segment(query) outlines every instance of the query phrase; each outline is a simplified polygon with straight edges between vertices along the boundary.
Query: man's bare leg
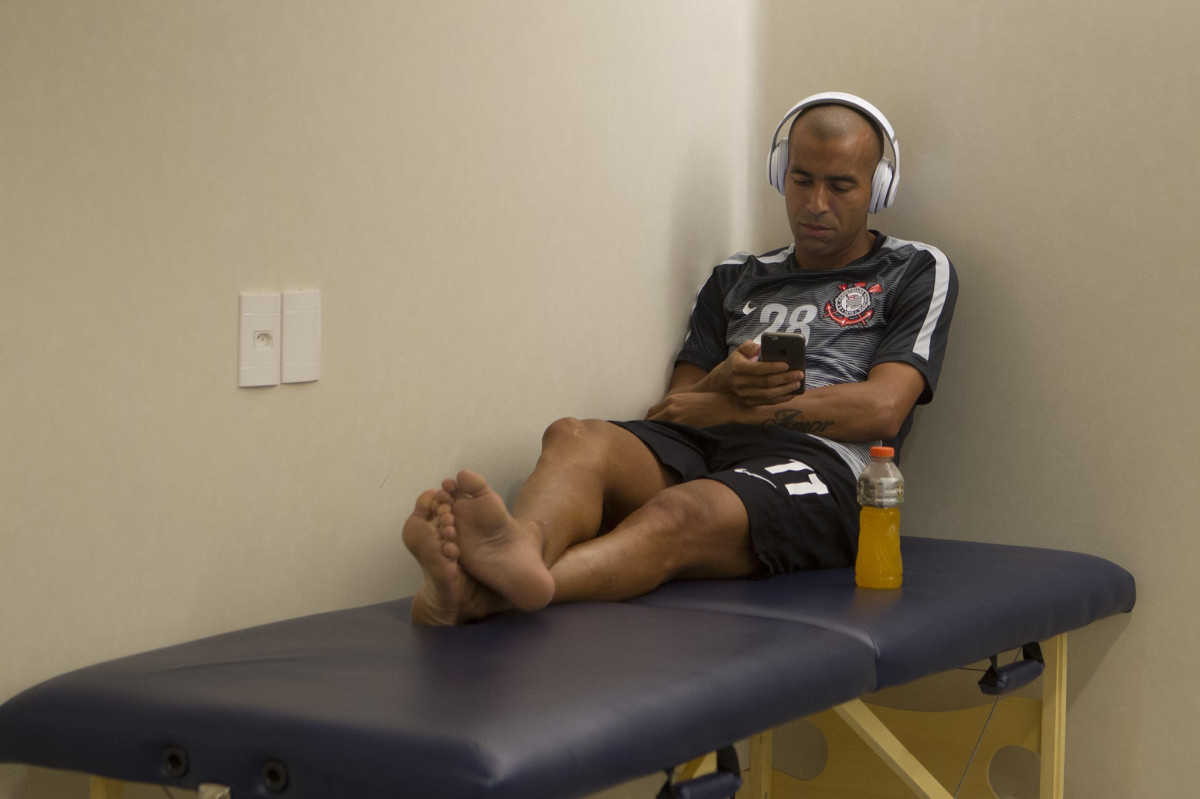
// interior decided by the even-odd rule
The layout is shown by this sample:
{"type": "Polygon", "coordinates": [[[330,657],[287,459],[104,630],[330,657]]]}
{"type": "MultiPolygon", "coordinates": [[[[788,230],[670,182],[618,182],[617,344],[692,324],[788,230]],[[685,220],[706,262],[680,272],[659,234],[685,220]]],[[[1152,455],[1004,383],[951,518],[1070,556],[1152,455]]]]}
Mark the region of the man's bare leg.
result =
{"type": "Polygon", "coordinates": [[[635,435],[622,427],[603,421],[566,418],[551,424],[543,436],[542,449],[537,465],[513,503],[512,513],[516,518],[531,521],[538,525],[544,543],[543,560],[548,565],[554,564],[568,547],[595,537],[598,533],[610,529],[666,488],[678,482],[678,476],[661,465],[648,447],[635,435]]]}
{"type": "Polygon", "coordinates": [[[460,552],[450,510],[452,497],[447,489],[453,487],[448,480],[442,491],[430,490],[421,494],[412,513],[404,525],[402,536],[407,547],[422,566],[425,579],[412,601],[411,613],[413,622],[422,625],[453,625],[501,611],[509,607],[504,601],[465,573],[458,561],[460,552]]]}
{"type": "Polygon", "coordinates": [[[675,481],[642,442],[626,430],[606,422],[563,419],[550,426],[544,437],[541,457],[514,504],[512,513],[483,477],[467,470],[445,485],[454,499],[450,515],[463,573],[490,588],[514,606],[523,610],[536,610],[550,603],[555,594],[555,580],[548,569],[569,547],[597,536],[608,518],[623,518],[675,481]]]}
{"type": "Polygon", "coordinates": [[[756,577],[764,568],[752,549],[745,507],[736,494],[724,484],[702,478],[665,489],[605,535],[569,548],[550,570],[556,581],[555,602],[592,601],[620,601],[640,596],[673,579],[756,577]]]}
{"type": "MultiPolygon", "coordinates": [[[[620,601],[642,595],[673,579],[750,577],[761,574],[764,567],[754,553],[748,530],[748,515],[738,495],[722,483],[701,479],[663,489],[606,534],[572,545],[548,568],[535,557],[536,543],[526,543],[523,555],[524,573],[510,553],[495,552],[486,566],[506,565],[505,575],[478,576],[471,565],[464,565],[468,573],[493,586],[503,596],[506,590],[522,590],[521,586],[512,589],[500,587],[499,579],[519,581],[514,575],[525,574],[524,581],[544,583],[547,571],[553,581],[552,602],[561,603],[580,601],[620,601]]],[[[474,498],[455,501],[450,512],[459,531],[473,522],[461,523],[463,511],[473,511],[469,503],[483,498],[495,511],[504,507],[497,497],[488,495],[481,477],[463,472],[457,490],[472,489],[478,492],[474,498]]],[[[527,530],[523,533],[511,533],[512,538],[527,534],[529,526],[504,512],[505,523],[527,530]]],[[[537,542],[536,535],[529,534],[526,542],[537,542]]],[[[479,549],[481,559],[487,561],[485,548],[479,549]]]]}

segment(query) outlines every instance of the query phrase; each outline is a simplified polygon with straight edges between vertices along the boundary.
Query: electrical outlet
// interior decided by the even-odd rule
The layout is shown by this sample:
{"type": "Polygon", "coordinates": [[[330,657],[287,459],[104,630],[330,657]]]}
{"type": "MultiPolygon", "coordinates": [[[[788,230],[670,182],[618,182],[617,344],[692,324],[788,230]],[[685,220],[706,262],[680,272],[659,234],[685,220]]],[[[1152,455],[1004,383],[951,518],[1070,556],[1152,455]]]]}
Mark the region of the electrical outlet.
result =
{"type": "Polygon", "coordinates": [[[280,336],[281,330],[281,295],[277,293],[241,294],[239,298],[239,387],[273,386],[279,384],[281,368],[280,336]]]}

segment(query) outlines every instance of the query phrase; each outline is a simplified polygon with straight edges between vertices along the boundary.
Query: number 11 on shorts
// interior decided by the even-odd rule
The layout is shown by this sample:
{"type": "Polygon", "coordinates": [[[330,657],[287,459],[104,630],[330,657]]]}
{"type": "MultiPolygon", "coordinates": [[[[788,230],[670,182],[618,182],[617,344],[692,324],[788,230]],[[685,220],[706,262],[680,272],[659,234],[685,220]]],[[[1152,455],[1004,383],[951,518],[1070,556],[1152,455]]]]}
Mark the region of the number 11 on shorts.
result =
{"type": "Polygon", "coordinates": [[[785,487],[790,495],[828,494],[829,490],[827,486],[808,465],[799,461],[793,460],[789,462],[771,467],[767,467],[766,471],[771,474],[782,474],[792,472],[808,472],[807,479],[797,482],[786,483],[785,487]]]}

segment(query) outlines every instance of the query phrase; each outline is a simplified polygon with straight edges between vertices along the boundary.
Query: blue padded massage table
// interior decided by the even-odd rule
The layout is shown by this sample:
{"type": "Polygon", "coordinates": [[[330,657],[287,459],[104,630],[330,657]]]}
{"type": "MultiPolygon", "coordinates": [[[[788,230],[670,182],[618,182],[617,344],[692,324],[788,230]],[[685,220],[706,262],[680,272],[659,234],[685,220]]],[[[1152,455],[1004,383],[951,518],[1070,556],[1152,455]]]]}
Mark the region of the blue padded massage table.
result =
{"type": "MultiPolygon", "coordinates": [[[[1128,572],[1102,558],[1064,551],[905,537],[905,585],[895,592],[855,589],[852,569],[809,572],[761,580],[680,582],[632,602],[556,606],[535,614],[509,614],[459,628],[414,628],[408,621],[409,599],[273,623],[111,661],[46,680],[0,705],[0,761],[79,771],[110,779],[202,789],[202,796],[318,798],[393,797],[474,798],[578,797],[673,766],[750,737],[752,795],[767,797],[770,756],[752,736],[794,719],[836,707],[920,796],[951,796],[880,729],[858,697],[1022,647],[1026,659],[990,673],[995,693],[1036,676],[1045,660],[1053,733],[1043,741],[1043,796],[1061,794],[1065,663],[1056,644],[1040,659],[1036,642],[1061,642],[1067,632],[1133,608],[1136,587],[1128,572]]],[[[731,796],[728,774],[718,773],[663,789],[668,796],[731,796]]]]}

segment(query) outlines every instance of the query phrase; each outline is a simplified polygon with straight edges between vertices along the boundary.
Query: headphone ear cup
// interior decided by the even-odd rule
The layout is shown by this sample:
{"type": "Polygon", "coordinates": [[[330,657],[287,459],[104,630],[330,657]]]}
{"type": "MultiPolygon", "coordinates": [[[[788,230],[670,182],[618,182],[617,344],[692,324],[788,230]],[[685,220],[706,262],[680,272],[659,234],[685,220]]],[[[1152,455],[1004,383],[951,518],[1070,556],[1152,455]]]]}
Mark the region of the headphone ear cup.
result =
{"type": "Polygon", "coordinates": [[[785,194],[785,184],[788,154],[788,138],[784,137],[775,145],[770,154],[770,177],[771,185],[781,194],[785,194]]]}
{"type": "Polygon", "coordinates": [[[890,190],[893,178],[893,171],[891,161],[886,157],[881,159],[874,173],[872,184],[872,191],[869,206],[869,213],[876,213],[888,207],[890,190]]]}

